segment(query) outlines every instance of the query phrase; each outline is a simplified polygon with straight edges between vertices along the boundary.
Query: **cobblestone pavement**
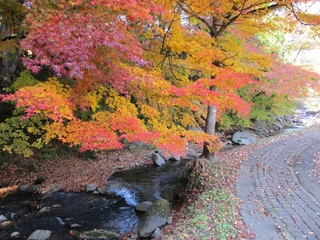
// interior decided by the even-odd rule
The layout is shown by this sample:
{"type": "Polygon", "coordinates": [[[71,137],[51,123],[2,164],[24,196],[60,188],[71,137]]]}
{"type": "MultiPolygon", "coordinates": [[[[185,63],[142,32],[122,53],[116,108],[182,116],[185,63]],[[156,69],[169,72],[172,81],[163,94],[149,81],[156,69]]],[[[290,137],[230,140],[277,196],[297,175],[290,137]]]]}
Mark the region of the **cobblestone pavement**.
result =
{"type": "Polygon", "coordinates": [[[313,164],[313,155],[320,150],[320,126],[319,126],[297,132],[293,134],[289,134],[276,142],[271,143],[252,153],[250,157],[244,163],[243,167],[240,171],[236,186],[236,192],[238,197],[243,200],[243,204],[240,210],[243,220],[250,230],[256,234],[256,239],[260,240],[281,239],[320,239],[320,184],[316,179],[312,172],[313,164]]]}

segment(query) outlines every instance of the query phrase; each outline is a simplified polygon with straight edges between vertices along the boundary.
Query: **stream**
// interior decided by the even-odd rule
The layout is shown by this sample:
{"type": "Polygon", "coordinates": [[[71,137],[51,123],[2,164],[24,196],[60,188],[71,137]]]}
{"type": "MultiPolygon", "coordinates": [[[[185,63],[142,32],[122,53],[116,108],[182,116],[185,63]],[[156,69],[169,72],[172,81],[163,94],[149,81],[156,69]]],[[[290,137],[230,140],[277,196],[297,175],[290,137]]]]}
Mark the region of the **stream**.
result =
{"type": "MultiPolygon", "coordinates": [[[[123,234],[132,230],[141,219],[142,215],[134,209],[136,205],[144,201],[154,201],[160,198],[167,199],[173,206],[173,190],[176,189],[184,190],[186,183],[179,181],[178,175],[189,160],[183,160],[179,161],[168,161],[163,167],[157,167],[154,165],[147,165],[125,171],[114,173],[108,181],[107,188],[109,193],[105,195],[96,195],[92,193],[55,192],[49,196],[44,196],[40,194],[35,194],[17,193],[0,199],[0,240],[12,239],[9,237],[14,232],[19,232],[20,236],[18,239],[28,239],[31,233],[38,229],[44,229],[52,231],[51,240],[67,240],[75,239],[71,233],[75,231],[81,232],[96,229],[105,229],[116,233],[123,234]],[[1,220],[1,217],[5,217],[6,221],[1,220]]],[[[319,122],[319,118],[302,110],[299,114],[305,122],[300,126],[291,129],[290,131],[305,126],[312,125],[319,122]]]]}
{"type": "Polygon", "coordinates": [[[70,231],[74,230],[82,232],[97,229],[103,229],[122,234],[131,231],[140,220],[143,215],[135,210],[135,206],[139,203],[145,201],[154,201],[160,198],[167,199],[172,204],[173,195],[172,190],[176,188],[184,188],[186,183],[179,181],[177,176],[188,160],[180,161],[168,161],[163,167],[157,167],[153,165],[142,166],[134,169],[121,172],[116,172],[108,181],[107,188],[110,194],[104,195],[96,195],[92,193],[84,193],[56,192],[47,197],[35,194],[17,193],[0,199],[0,214],[7,218],[6,224],[0,225],[0,239],[10,239],[10,235],[14,232],[18,232],[21,234],[19,239],[28,239],[31,233],[38,229],[44,229],[52,231],[52,240],[75,239],[70,235],[70,231]],[[70,226],[81,226],[75,230],[70,226]],[[47,209],[43,213],[39,209],[47,209]]]}

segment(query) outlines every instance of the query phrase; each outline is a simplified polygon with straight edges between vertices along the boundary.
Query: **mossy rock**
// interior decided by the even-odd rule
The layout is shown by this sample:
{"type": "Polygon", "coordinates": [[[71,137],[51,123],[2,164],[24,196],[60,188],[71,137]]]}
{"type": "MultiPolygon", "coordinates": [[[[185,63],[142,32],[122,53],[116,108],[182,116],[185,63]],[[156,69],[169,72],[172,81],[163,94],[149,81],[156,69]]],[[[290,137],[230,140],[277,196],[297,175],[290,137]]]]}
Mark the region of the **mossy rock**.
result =
{"type": "Polygon", "coordinates": [[[143,216],[140,223],[139,228],[139,235],[142,237],[148,237],[152,235],[156,228],[159,228],[165,225],[168,217],[170,213],[170,208],[169,203],[166,199],[161,199],[154,202],[143,216]]]}
{"type": "Polygon", "coordinates": [[[116,240],[120,238],[120,235],[112,232],[101,229],[94,229],[94,230],[81,233],[79,235],[78,239],[95,240],[116,240]]]}

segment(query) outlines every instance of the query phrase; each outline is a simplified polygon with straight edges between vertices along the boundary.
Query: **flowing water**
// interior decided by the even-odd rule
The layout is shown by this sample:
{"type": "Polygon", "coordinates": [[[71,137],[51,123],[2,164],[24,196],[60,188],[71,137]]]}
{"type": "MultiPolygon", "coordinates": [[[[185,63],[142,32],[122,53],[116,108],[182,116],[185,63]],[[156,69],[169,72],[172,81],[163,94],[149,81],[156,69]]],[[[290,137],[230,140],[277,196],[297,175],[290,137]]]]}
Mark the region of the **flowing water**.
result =
{"type": "MultiPolygon", "coordinates": [[[[10,233],[18,231],[21,235],[20,239],[27,239],[32,232],[38,229],[44,229],[53,231],[52,240],[74,239],[68,232],[72,231],[71,224],[77,224],[81,226],[77,231],[84,231],[96,229],[103,229],[122,234],[131,231],[143,216],[135,211],[135,205],[143,201],[154,201],[160,198],[168,199],[172,204],[173,196],[173,190],[185,188],[185,183],[178,180],[178,175],[188,160],[175,162],[169,162],[162,167],[158,167],[151,165],[144,166],[127,171],[115,173],[108,181],[107,187],[110,193],[107,195],[96,195],[92,193],[76,193],[56,192],[48,197],[37,195],[16,194],[4,198],[0,198],[0,214],[6,217],[9,221],[0,223],[0,239],[10,239],[10,233]],[[39,210],[45,206],[47,210],[41,214],[39,210]]],[[[303,120],[306,120],[310,122],[304,122],[304,126],[318,123],[319,119],[309,115],[302,111],[300,114],[303,120]]]]}
{"type": "Polygon", "coordinates": [[[103,229],[112,231],[120,234],[131,231],[139,221],[143,214],[136,212],[134,206],[143,201],[154,201],[160,198],[164,198],[172,202],[173,196],[172,189],[182,189],[186,184],[178,179],[178,175],[181,170],[188,160],[183,160],[176,162],[169,162],[162,167],[156,167],[152,165],[143,166],[132,170],[115,173],[108,181],[107,187],[110,193],[107,195],[96,195],[92,193],[78,193],[56,192],[48,197],[38,195],[16,194],[0,199],[0,215],[4,215],[8,219],[7,226],[0,226],[0,239],[10,239],[10,234],[16,231],[21,234],[21,239],[27,239],[32,232],[38,229],[43,229],[52,231],[52,239],[62,240],[67,239],[73,239],[69,233],[72,224],[78,224],[82,226],[76,231],[86,231],[96,229],[103,229]],[[42,213],[39,210],[44,207],[48,210],[42,213]]]}

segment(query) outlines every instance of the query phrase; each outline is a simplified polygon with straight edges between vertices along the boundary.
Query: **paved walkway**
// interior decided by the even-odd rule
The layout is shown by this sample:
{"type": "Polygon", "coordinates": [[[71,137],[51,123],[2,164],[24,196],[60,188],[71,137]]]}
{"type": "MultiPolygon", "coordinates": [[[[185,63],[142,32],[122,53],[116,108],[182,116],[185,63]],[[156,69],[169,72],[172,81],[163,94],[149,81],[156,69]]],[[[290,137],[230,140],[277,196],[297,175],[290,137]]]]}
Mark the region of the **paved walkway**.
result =
{"type": "Polygon", "coordinates": [[[316,179],[312,173],[313,163],[313,155],[320,150],[320,126],[313,127],[309,129],[305,129],[301,132],[290,134],[283,139],[268,145],[254,152],[249,159],[245,161],[240,173],[236,186],[237,196],[244,201],[240,210],[243,220],[250,230],[254,232],[257,240],[284,239],[320,239],[320,184],[316,179]]]}

